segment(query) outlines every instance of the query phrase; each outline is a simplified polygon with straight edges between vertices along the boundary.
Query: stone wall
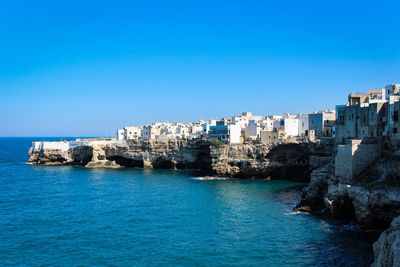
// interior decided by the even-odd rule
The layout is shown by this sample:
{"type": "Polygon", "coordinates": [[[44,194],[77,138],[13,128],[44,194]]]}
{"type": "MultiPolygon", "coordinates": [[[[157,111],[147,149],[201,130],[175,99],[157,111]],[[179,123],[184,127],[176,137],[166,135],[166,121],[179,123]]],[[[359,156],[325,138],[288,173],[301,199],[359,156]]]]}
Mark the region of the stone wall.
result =
{"type": "Polygon", "coordinates": [[[357,139],[352,139],[347,141],[346,145],[339,145],[338,148],[337,154],[335,158],[335,175],[338,177],[350,179],[357,177],[365,168],[379,157],[381,153],[380,145],[376,144],[364,143],[363,140],[357,139]]]}
{"type": "Polygon", "coordinates": [[[266,131],[262,130],[260,133],[260,140],[263,144],[267,144],[277,142],[279,141],[279,132],[277,131],[266,131]]]}

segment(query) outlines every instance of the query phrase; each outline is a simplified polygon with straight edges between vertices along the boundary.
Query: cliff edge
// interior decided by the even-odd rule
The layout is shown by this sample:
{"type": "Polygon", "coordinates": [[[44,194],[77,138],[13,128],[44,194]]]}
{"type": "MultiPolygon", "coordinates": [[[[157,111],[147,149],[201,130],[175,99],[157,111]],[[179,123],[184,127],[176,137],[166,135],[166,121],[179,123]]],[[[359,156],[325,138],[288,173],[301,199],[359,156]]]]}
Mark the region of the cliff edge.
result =
{"type": "Polygon", "coordinates": [[[374,243],[373,247],[375,259],[374,263],[371,265],[374,267],[399,266],[400,266],[400,216],[393,220],[390,227],[382,233],[378,240],[374,243]]]}
{"type": "Polygon", "coordinates": [[[311,172],[315,169],[322,166],[328,162],[332,155],[332,145],[317,143],[292,141],[268,144],[254,143],[228,145],[224,143],[205,140],[149,140],[139,141],[130,140],[123,142],[114,142],[98,144],[87,144],[65,149],[48,149],[42,148],[29,150],[29,164],[55,164],[76,165],[90,167],[118,168],[125,167],[168,169],[197,169],[207,175],[235,178],[270,179],[278,179],[304,181],[309,181],[311,172]]]}

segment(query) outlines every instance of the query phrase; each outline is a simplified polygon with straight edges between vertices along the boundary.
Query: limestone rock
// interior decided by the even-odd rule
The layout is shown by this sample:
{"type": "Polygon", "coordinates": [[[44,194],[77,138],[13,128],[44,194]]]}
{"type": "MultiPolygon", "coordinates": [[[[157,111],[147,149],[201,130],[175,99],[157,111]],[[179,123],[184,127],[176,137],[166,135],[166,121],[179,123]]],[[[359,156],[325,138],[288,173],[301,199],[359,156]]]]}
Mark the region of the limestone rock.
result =
{"type": "Polygon", "coordinates": [[[383,232],[377,241],[373,245],[374,254],[375,260],[372,266],[375,267],[383,267],[400,266],[400,216],[394,219],[391,224],[390,228],[383,232]]]}
{"type": "Polygon", "coordinates": [[[325,206],[324,205],[324,197],[327,191],[328,187],[328,180],[331,175],[333,168],[332,164],[315,170],[311,173],[311,179],[309,184],[303,189],[300,203],[294,208],[294,211],[310,212],[322,210],[325,206]]]}
{"type": "Polygon", "coordinates": [[[120,168],[122,167],[115,162],[116,161],[103,160],[100,160],[96,161],[92,161],[86,164],[85,167],[88,168],[108,168],[113,169],[120,168]]]}
{"type": "Polygon", "coordinates": [[[165,169],[199,169],[206,175],[237,178],[276,179],[308,181],[312,170],[322,166],[332,151],[332,147],[325,147],[319,144],[289,140],[284,142],[271,144],[251,143],[231,145],[225,144],[215,144],[206,140],[146,140],[138,141],[134,140],[98,145],[94,144],[74,147],[66,151],[56,151],[42,150],[29,152],[30,157],[29,161],[36,164],[57,163],[90,167],[131,167],[165,169]]]}
{"type": "Polygon", "coordinates": [[[69,162],[70,160],[70,156],[68,152],[69,151],[64,151],[56,149],[52,149],[38,150],[34,151],[31,147],[28,153],[29,157],[28,163],[33,164],[43,164],[48,165],[65,164],[69,162]]]}

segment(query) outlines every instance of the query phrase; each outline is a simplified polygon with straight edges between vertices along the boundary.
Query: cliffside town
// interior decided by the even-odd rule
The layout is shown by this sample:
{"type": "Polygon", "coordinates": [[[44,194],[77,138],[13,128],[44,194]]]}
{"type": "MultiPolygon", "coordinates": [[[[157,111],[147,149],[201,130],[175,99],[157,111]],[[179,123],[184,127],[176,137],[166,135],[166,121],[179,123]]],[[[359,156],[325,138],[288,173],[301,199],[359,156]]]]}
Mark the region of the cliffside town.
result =
{"type": "Polygon", "coordinates": [[[326,214],[338,218],[355,220],[361,227],[386,230],[374,245],[375,259],[374,266],[400,266],[400,237],[399,233],[400,197],[400,123],[399,119],[400,105],[400,84],[392,84],[378,90],[370,90],[365,93],[351,93],[346,104],[336,106],[336,111],[323,111],[297,115],[287,114],[280,116],[255,116],[249,112],[245,112],[238,116],[194,123],[154,123],[149,125],[128,127],[118,130],[116,138],[80,139],[68,142],[34,142],[29,152],[29,162],[33,164],[61,164],[111,168],[129,167],[179,169],[197,169],[207,176],[220,176],[236,178],[271,179],[280,179],[310,182],[303,190],[301,201],[294,210],[309,212],[324,210],[326,214]]]}

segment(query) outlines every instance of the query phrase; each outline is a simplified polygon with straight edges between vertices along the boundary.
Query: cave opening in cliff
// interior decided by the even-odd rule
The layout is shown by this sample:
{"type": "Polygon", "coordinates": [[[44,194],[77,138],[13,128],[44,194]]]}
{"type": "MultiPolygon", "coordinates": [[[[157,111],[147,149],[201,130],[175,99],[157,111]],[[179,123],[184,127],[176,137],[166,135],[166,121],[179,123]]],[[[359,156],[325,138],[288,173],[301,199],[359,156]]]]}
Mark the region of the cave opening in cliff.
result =
{"type": "Polygon", "coordinates": [[[135,168],[133,167],[142,168],[144,167],[144,164],[142,160],[137,160],[129,158],[127,158],[119,156],[110,156],[106,158],[111,161],[115,161],[118,164],[125,167],[128,167],[135,168]]]}
{"type": "Polygon", "coordinates": [[[165,159],[161,158],[157,158],[156,160],[152,162],[153,167],[157,169],[173,169],[175,166],[175,164],[170,160],[165,159]]]}
{"type": "Polygon", "coordinates": [[[347,219],[351,220],[355,218],[355,210],[353,202],[353,200],[347,195],[343,197],[342,204],[338,211],[338,217],[342,218],[343,219],[347,219]]]}

